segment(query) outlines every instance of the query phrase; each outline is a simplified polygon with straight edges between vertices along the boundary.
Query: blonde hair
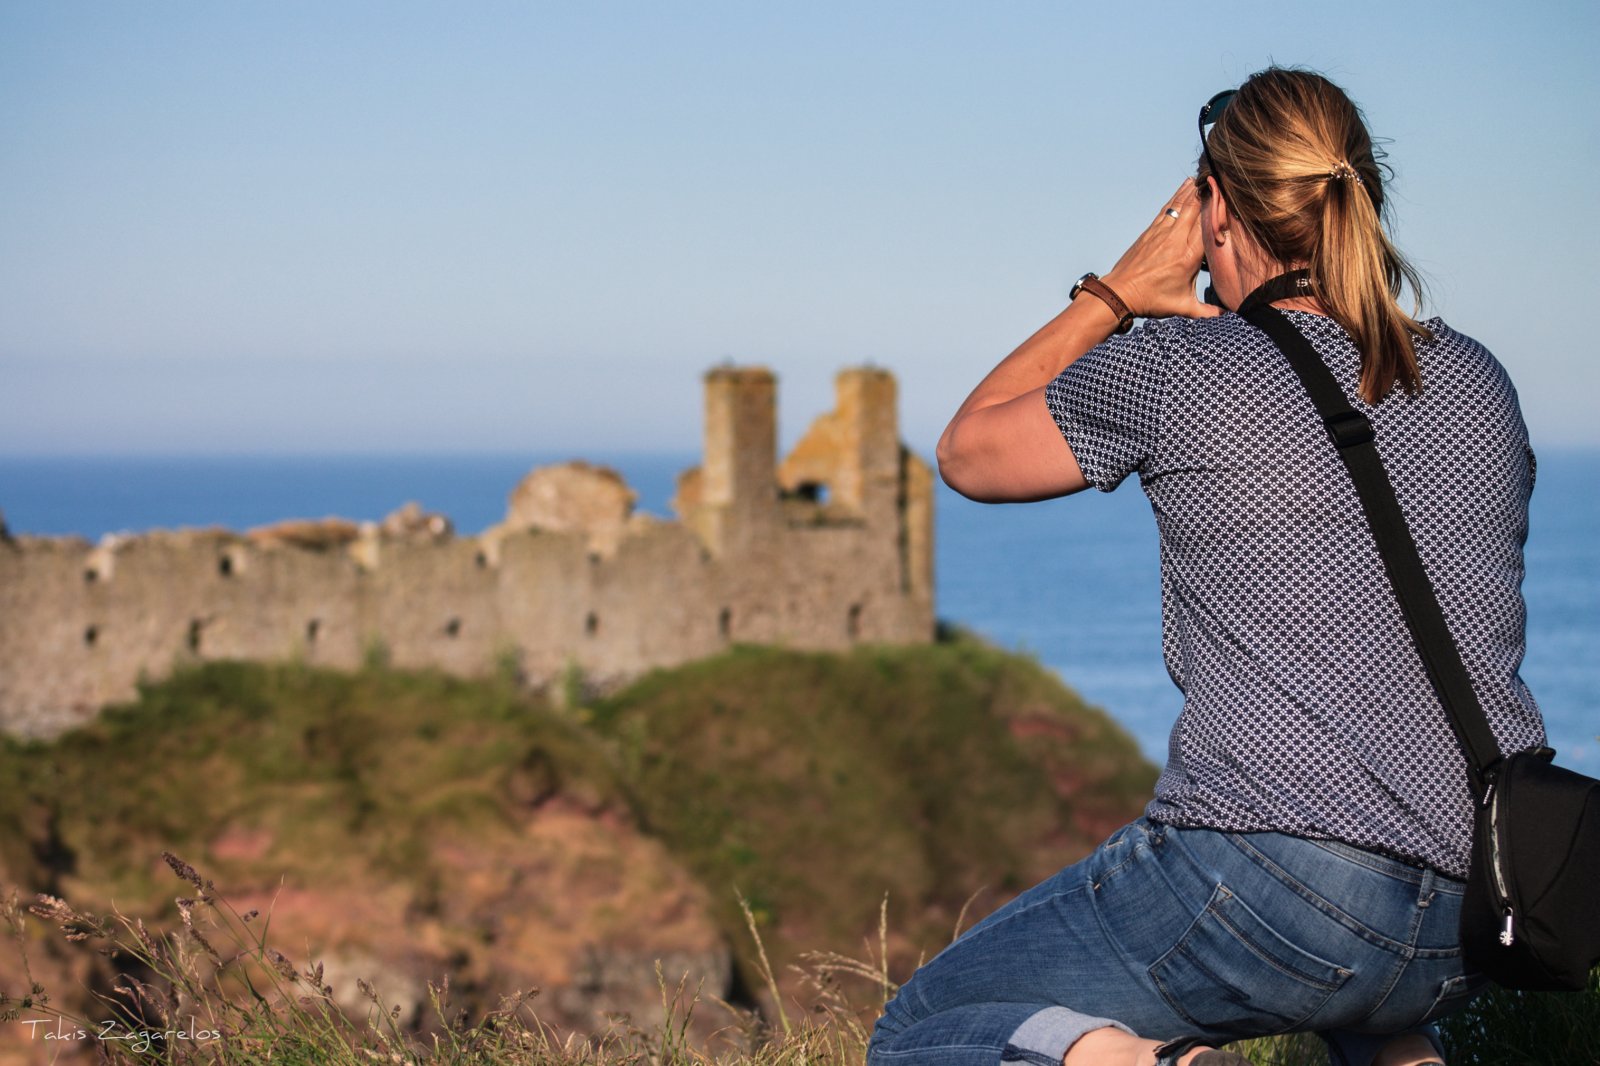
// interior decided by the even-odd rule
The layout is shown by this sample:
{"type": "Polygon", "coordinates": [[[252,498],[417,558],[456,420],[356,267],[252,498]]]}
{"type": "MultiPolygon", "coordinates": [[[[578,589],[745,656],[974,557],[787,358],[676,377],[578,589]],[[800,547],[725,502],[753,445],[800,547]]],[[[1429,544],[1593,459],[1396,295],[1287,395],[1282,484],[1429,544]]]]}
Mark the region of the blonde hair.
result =
{"type": "MultiPolygon", "coordinates": [[[[1410,285],[1420,314],[1421,278],[1389,240],[1383,222],[1383,174],[1362,114],[1341,89],[1316,73],[1273,67],[1251,76],[1227,104],[1205,141],[1219,185],[1242,229],[1283,268],[1308,267],[1312,294],[1351,336],[1361,353],[1360,395],[1369,403],[1377,403],[1398,383],[1409,394],[1422,388],[1414,343],[1431,340],[1431,333],[1397,304],[1403,282],[1410,285]]],[[[1198,179],[1203,197],[1210,192],[1204,180],[1210,173],[1203,154],[1198,179]]]]}

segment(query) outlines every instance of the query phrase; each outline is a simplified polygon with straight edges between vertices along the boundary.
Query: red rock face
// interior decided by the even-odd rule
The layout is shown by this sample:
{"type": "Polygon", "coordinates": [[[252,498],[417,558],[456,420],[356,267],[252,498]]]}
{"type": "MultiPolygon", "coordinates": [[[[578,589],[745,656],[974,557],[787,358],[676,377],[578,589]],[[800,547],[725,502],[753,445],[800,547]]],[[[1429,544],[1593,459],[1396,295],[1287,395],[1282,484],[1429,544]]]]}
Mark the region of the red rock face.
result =
{"type": "MultiPolygon", "coordinates": [[[[660,1021],[661,995],[656,967],[673,987],[683,977],[705,997],[727,997],[733,972],[730,953],[709,916],[708,895],[658,843],[642,835],[627,816],[577,794],[550,792],[536,798],[524,822],[465,838],[435,838],[428,853],[429,876],[416,881],[349,864],[305,863],[340,875],[292,872],[266,883],[217,886],[221,899],[233,914],[230,934],[217,907],[195,904],[192,919],[225,958],[247,945],[238,938],[261,935],[300,974],[318,967],[335,1003],[355,1020],[397,1008],[400,1028],[424,1033],[441,1028],[429,992],[449,980],[451,1006],[479,1019],[508,995],[537,989],[531,1008],[542,1022],[565,1032],[601,1033],[618,1014],[647,1027],[660,1021]]],[[[94,949],[99,943],[71,944],[41,920],[28,916],[30,978],[46,985],[57,1008],[90,1020],[105,1012],[93,997],[111,993],[117,969],[94,949]]],[[[0,1066],[93,1060],[95,1040],[43,1039],[39,1029],[9,1024],[0,1028],[0,1066]]],[[[268,829],[229,829],[211,841],[209,861],[236,869],[263,868],[276,842],[268,829]]],[[[10,992],[28,987],[19,951],[0,949],[0,989],[10,992]]],[[[156,935],[179,924],[170,905],[145,922],[156,935]]],[[[173,896],[196,894],[191,887],[173,880],[173,896]]],[[[94,911],[86,898],[73,905],[94,911]]]]}

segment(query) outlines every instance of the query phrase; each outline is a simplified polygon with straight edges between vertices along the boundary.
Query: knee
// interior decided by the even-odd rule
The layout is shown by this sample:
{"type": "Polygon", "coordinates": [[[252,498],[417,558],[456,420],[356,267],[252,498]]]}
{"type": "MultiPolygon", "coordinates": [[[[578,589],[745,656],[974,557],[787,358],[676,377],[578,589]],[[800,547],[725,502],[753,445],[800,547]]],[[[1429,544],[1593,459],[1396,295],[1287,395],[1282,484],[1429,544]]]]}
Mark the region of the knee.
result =
{"type": "Polygon", "coordinates": [[[901,991],[886,1003],[883,1011],[874,1026],[867,1049],[867,1066],[879,1066],[880,1056],[898,1036],[917,1021],[918,1017],[909,1001],[906,988],[902,987],[901,991]]]}
{"type": "Polygon", "coordinates": [[[916,1020],[910,1012],[903,995],[897,995],[887,1002],[873,1029],[871,1041],[875,1044],[882,1040],[890,1038],[901,1032],[916,1020]]]}
{"type": "Polygon", "coordinates": [[[887,1011],[879,1017],[873,1029],[866,1051],[866,1066],[882,1066],[882,1053],[886,1050],[888,1045],[904,1028],[903,1024],[893,1020],[887,1011]]]}

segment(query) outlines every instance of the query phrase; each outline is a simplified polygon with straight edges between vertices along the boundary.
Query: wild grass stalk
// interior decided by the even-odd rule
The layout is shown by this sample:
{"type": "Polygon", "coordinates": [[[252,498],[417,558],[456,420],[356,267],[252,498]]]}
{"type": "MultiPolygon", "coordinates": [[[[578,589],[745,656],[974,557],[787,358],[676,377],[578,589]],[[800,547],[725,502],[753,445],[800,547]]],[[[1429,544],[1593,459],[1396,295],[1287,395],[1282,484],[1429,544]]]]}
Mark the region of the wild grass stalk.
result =
{"type": "Polygon", "coordinates": [[[786,1035],[792,1035],[792,1027],[774,974],[763,943],[752,908],[742,892],[737,892],[738,902],[756,947],[760,972],[786,1035]]]}

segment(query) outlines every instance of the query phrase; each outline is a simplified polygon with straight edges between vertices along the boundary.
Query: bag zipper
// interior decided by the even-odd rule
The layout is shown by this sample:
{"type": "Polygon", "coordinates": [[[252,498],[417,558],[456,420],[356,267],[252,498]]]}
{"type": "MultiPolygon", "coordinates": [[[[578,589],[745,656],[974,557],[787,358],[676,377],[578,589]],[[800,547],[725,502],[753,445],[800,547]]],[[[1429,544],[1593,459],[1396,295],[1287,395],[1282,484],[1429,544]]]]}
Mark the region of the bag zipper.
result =
{"type": "Polygon", "coordinates": [[[1503,926],[1498,939],[1502,946],[1511,947],[1515,941],[1514,918],[1514,907],[1508,891],[1501,861],[1502,852],[1500,830],[1500,791],[1492,781],[1484,800],[1489,810],[1489,852],[1488,861],[1494,884],[1503,912],[1503,926]]]}

